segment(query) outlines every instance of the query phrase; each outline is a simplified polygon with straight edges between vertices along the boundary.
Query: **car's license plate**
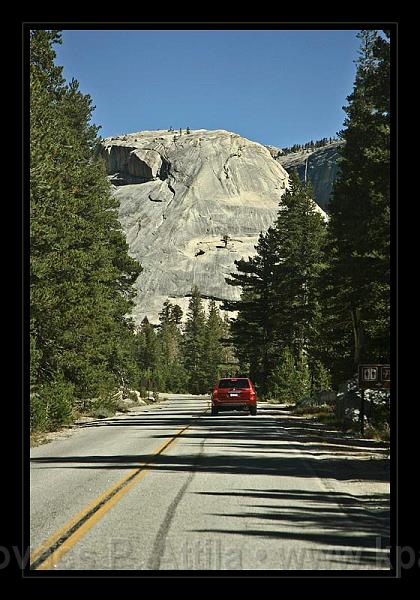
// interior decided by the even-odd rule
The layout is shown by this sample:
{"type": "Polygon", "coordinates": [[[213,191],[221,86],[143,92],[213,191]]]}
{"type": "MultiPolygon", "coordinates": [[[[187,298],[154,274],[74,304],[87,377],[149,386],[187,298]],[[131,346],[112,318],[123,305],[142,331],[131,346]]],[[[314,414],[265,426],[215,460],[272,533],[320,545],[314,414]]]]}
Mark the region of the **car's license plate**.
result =
{"type": "Polygon", "coordinates": [[[237,393],[230,393],[230,395],[229,393],[230,397],[237,397],[240,395],[237,393]]]}

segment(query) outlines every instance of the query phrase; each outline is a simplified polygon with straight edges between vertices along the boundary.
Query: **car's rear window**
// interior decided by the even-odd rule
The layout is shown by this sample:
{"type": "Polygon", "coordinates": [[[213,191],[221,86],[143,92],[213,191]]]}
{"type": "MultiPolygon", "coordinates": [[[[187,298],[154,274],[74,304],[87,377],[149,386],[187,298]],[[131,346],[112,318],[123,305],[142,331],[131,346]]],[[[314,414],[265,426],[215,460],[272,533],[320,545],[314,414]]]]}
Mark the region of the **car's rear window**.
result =
{"type": "Polygon", "coordinates": [[[223,389],[224,388],[238,388],[240,389],[249,387],[248,379],[223,379],[219,381],[219,383],[218,387],[223,389]]]}

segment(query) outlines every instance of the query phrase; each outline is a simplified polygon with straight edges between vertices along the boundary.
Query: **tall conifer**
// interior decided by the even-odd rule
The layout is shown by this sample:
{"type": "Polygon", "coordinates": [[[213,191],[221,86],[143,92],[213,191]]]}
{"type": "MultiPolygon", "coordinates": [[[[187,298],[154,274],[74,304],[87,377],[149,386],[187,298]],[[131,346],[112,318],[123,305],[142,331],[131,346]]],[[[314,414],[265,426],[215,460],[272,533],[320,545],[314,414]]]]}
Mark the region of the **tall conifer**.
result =
{"type": "Polygon", "coordinates": [[[130,380],[136,366],[132,358],[133,328],[126,316],[131,310],[134,295],[132,285],[142,269],[128,254],[128,247],[117,218],[117,203],[112,197],[103,162],[94,155],[98,128],[90,124],[93,108],[91,98],[81,93],[75,80],[67,84],[62,76],[62,68],[55,65],[54,44],[62,42],[58,31],[35,30],[30,33],[30,197],[31,355],[31,378],[34,385],[47,385],[59,380],[60,390],[67,381],[77,397],[96,396],[130,380]]]}
{"type": "Polygon", "coordinates": [[[191,298],[189,304],[184,336],[184,353],[185,359],[184,363],[187,374],[188,388],[190,392],[198,394],[207,392],[209,387],[207,380],[206,353],[206,319],[202,301],[198,287],[194,286],[191,291],[191,298]]]}
{"type": "Polygon", "coordinates": [[[340,138],[346,142],[342,147],[339,174],[334,184],[329,208],[330,216],[328,243],[326,249],[329,265],[324,282],[326,302],[324,311],[329,322],[326,331],[331,359],[334,364],[335,380],[347,377],[356,371],[357,364],[364,361],[389,362],[389,339],[390,309],[389,305],[390,249],[390,45],[388,32],[380,35],[378,31],[370,30],[360,32],[361,47],[353,93],[347,98],[345,128],[340,134],[340,138]]]}

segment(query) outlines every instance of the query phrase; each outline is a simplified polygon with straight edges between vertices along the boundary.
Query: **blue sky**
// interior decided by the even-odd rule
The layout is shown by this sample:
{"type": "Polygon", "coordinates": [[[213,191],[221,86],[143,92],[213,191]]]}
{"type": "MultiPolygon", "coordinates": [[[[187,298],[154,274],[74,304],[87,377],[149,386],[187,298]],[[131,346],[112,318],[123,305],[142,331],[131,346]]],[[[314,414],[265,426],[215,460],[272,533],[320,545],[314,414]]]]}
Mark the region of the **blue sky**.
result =
{"type": "Polygon", "coordinates": [[[282,147],[335,135],[343,126],[345,114],[342,108],[353,87],[359,41],[354,30],[122,30],[63,30],[63,45],[55,47],[57,55],[56,63],[63,66],[66,79],[77,78],[83,92],[90,94],[96,107],[92,121],[101,126],[100,135],[104,137],[148,129],[186,128],[225,129],[261,143],[282,147]]]}

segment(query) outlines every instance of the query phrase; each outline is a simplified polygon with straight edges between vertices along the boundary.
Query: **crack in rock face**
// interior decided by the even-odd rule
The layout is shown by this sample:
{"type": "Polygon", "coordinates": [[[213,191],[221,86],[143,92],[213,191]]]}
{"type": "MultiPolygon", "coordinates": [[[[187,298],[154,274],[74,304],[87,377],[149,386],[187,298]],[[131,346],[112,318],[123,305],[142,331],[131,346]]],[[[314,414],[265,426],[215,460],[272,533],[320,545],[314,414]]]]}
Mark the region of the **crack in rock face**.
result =
{"type": "Polygon", "coordinates": [[[174,195],[167,182],[168,181],[159,181],[152,191],[148,195],[149,200],[155,202],[169,202],[173,199],[174,195]]]}
{"type": "Polygon", "coordinates": [[[160,130],[139,132],[119,137],[107,138],[102,141],[101,156],[105,159],[108,176],[114,185],[113,194],[119,202],[119,219],[127,239],[130,255],[139,261],[143,269],[135,284],[137,292],[133,317],[138,325],[146,315],[151,323],[157,323],[159,313],[165,300],[179,304],[186,315],[191,287],[197,284],[206,304],[215,297],[219,306],[224,299],[239,299],[241,289],[227,285],[225,280],[235,269],[234,260],[254,255],[259,235],[270,227],[276,217],[281,199],[288,186],[288,174],[264,146],[224,130],[198,130],[178,136],[177,144],[173,143],[174,132],[160,130]],[[220,177],[226,166],[230,177],[220,177]],[[226,248],[223,242],[223,236],[230,238],[226,248]]]}

